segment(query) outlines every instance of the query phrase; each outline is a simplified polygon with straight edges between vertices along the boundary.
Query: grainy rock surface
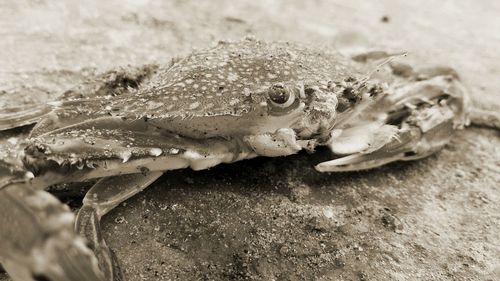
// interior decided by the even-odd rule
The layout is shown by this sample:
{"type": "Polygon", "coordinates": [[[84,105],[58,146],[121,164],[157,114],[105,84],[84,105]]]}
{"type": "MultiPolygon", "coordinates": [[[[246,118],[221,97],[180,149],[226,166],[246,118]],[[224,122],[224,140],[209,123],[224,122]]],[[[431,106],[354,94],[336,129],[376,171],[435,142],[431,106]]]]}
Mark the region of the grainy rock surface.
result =
{"type": "MultiPolygon", "coordinates": [[[[315,172],[312,165],[329,158],[327,151],[274,159],[262,158],[219,167],[203,172],[179,171],[168,173],[147,190],[123,204],[104,219],[104,230],[108,241],[121,261],[129,280],[496,280],[500,279],[500,138],[497,132],[485,129],[471,128],[458,134],[442,152],[422,161],[392,164],[372,171],[326,175],[315,172]]],[[[189,53],[195,47],[205,47],[220,39],[239,39],[249,34],[265,40],[283,40],[318,46],[348,50],[384,49],[410,52],[406,60],[419,66],[440,64],[455,67],[471,91],[474,104],[480,107],[498,110],[500,103],[499,88],[500,1],[405,1],[385,0],[368,3],[364,1],[168,1],[47,1],[23,0],[0,2],[0,106],[11,106],[52,100],[69,87],[98,72],[119,66],[167,62],[173,57],[189,53]]]]}

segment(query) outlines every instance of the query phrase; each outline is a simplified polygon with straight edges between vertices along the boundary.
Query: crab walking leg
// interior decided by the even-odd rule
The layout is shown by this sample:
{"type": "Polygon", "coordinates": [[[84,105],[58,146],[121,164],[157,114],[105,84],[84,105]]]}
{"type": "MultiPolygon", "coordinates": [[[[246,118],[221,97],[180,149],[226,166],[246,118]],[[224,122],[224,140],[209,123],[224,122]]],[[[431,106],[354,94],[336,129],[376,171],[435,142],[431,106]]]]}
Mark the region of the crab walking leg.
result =
{"type": "Polygon", "coordinates": [[[75,234],[73,227],[74,221],[74,215],[67,206],[63,204],[48,192],[33,189],[29,183],[21,182],[13,182],[0,188],[0,248],[0,260],[4,268],[13,280],[18,281],[46,280],[57,281],[104,281],[104,276],[98,266],[97,261],[91,250],[85,244],[84,240],[75,234]]]}
{"type": "Polygon", "coordinates": [[[76,231],[86,239],[89,246],[94,252],[99,262],[99,266],[104,273],[106,280],[112,281],[115,280],[124,280],[117,261],[113,253],[106,243],[101,233],[100,220],[104,215],[124,201],[140,192],[161,176],[164,172],[152,172],[145,174],[130,174],[104,178],[98,181],[88,192],[83,200],[83,206],[78,212],[75,225],[76,231]]]}
{"type": "MultiPolygon", "coordinates": [[[[484,127],[493,129],[500,130],[500,115],[497,111],[489,110],[485,110],[477,108],[472,108],[467,111],[471,127],[472,126],[484,127]]],[[[434,77],[441,76],[450,76],[454,79],[459,79],[459,77],[455,70],[451,68],[447,67],[436,67],[424,69],[414,72],[413,69],[408,70],[409,66],[405,65],[403,68],[408,71],[405,72],[408,75],[415,75],[417,79],[430,79],[434,77]]],[[[394,73],[405,74],[401,72],[401,68],[402,64],[392,64],[391,67],[394,73]]],[[[467,91],[463,87],[454,82],[454,87],[460,87],[459,92],[467,91]]],[[[466,107],[469,102],[466,96],[463,96],[464,102],[464,107],[466,107]]]]}
{"type": "Polygon", "coordinates": [[[35,105],[27,107],[22,107],[2,109],[0,113],[0,131],[14,128],[27,125],[36,123],[44,115],[49,113],[52,109],[50,105],[35,105]]]}
{"type": "Polygon", "coordinates": [[[474,109],[470,111],[470,117],[471,125],[473,125],[481,127],[486,127],[495,129],[500,130],[500,114],[497,112],[490,111],[478,109],[474,109]]]}
{"type": "Polygon", "coordinates": [[[61,106],[73,103],[75,99],[96,100],[104,98],[109,95],[124,95],[129,94],[139,87],[139,85],[150,78],[154,71],[158,69],[158,65],[146,65],[139,67],[124,67],[111,70],[95,76],[62,94],[58,101],[28,106],[0,109],[0,131],[36,123],[56,110],[61,106]]]}

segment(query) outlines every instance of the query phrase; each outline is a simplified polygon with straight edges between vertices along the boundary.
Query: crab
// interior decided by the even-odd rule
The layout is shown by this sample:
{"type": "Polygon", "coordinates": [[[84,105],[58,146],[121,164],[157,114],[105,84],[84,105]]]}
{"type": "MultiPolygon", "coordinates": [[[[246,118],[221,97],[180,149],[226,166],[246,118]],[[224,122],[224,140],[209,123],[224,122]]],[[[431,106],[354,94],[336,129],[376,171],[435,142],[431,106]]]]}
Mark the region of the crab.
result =
{"type": "Polygon", "coordinates": [[[59,100],[41,105],[3,110],[0,114],[0,131],[36,123],[27,139],[2,155],[0,185],[0,222],[3,226],[0,231],[0,261],[13,280],[122,280],[123,276],[117,260],[100,233],[100,219],[117,205],[141,191],[169,170],[188,168],[199,170],[259,156],[275,157],[291,155],[303,150],[313,152],[318,146],[326,146],[332,151],[332,160],[315,165],[319,172],[353,171],[374,168],[395,161],[415,160],[431,155],[446,145],[456,131],[469,123],[468,95],[456,72],[449,68],[439,67],[417,70],[405,64],[395,62],[402,54],[371,52],[351,57],[332,51],[318,50],[287,43],[268,43],[249,38],[234,42],[220,42],[212,48],[195,52],[164,66],[153,65],[109,71],[64,93],[59,100]],[[76,216],[45,189],[54,184],[92,180],[99,179],[87,193],[76,216]]]}

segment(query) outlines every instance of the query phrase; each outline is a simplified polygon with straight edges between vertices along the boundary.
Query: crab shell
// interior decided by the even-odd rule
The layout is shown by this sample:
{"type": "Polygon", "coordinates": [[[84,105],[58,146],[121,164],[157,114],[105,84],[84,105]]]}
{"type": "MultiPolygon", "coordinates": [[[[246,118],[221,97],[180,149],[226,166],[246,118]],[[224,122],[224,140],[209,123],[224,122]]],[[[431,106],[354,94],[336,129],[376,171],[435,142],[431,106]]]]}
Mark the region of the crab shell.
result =
{"type": "Polygon", "coordinates": [[[289,155],[304,148],[311,150],[328,140],[337,114],[355,106],[363,93],[352,90],[364,76],[361,72],[352,66],[352,62],[340,54],[315,51],[283,43],[270,44],[248,39],[233,43],[221,42],[212,49],[194,53],[167,68],[157,68],[136,88],[117,94],[90,94],[78,98],[68,95],[61,100],[50,104],[51,112],[40,121],[32,132],[30,142],[25,151],[25,165],[37,175],[48,175],[50,184],[61,181],[76,181],[97,177],[154,170],[167,170],[188,167],[195,169],[204,169],[222,162],[231,162],[260,155],[269,156],[289,155]]]}

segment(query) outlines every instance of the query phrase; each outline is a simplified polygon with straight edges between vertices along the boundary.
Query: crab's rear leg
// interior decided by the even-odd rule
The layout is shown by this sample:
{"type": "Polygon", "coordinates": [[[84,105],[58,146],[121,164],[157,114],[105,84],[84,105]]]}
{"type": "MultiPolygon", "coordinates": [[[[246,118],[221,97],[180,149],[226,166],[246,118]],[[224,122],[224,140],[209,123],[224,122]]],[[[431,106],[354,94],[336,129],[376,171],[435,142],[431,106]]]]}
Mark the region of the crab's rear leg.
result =
{"type": "Polygon", "coordinates": [[[390,88],[388,94],[374,101],[372,105],[368,106],[365,113],[352,120],[334,134],[329,145],[333,152],[344,156],[337,159],[321,163],[316,166],[317,170],[325,172],[363,170],[380,166],[398,160],[412,160],[426,157],[442,148],[451,138],[457,128],[461,128],[468,123],[466,111],[467,96],[465,90],[457,79],[456,74],[452,72],[447,73],[445,69],[441,68],[426,76],[423,80],[390,88]]]}
{"type": "Polygon", "coordinates": [[[106,280],[110,281],[117,280],[123,280],[123,276],[117,261],[113,253],[106,243],[101,233],[100,218],[122,202],[143,190],[163,174],[160,172],[151,172],[144,174],[130,174],[104,178],[98,181],[88,192],[83,200],[83,206],[78,212],[75,225],[76,231],[86,239],[89,247],[93,250],[98,260],[99,266],[104,273],[106,280]]]}
{"type": "Polygon", "coordinates": [[[121,95],[131,93],[131,89],[138,88],[141,84],[152,76],[158,67],[155,65],[146,65],[139,67],[127,67],[111,70],[92,77],[87,80],[63,93],[56,102],[51,102],[43,104],[28,105],[12,108],[4,108],[0,109],[0,131],[37,123],[45,116],[57,109],[56,105],[71,101],[80,100],[92,100],[101,98],[110,95],[121,95]]]}
{"type": "Polygon", "coordinates": [[[472,109],[470,112],[470,118],[471,124],[476,126],[483,127],[491,128],[495,129],[500,130],[500,114],[497,112],[479,109],[472,109]]]}
{"type": "Polygon", "coordinates": [[[22,181],[12,181],[0,187],[0,260],[4,268],[14,281],[24,281],[46,280],[55,281],[104,281],[104,276],[98,266],[97,261],[90,249],[86,247],[84,240],[76,235],[73,228],[74,220],[74,215],[66,205],[64,205],[48,192],[34,189],[29,183],[22,181]]]}

